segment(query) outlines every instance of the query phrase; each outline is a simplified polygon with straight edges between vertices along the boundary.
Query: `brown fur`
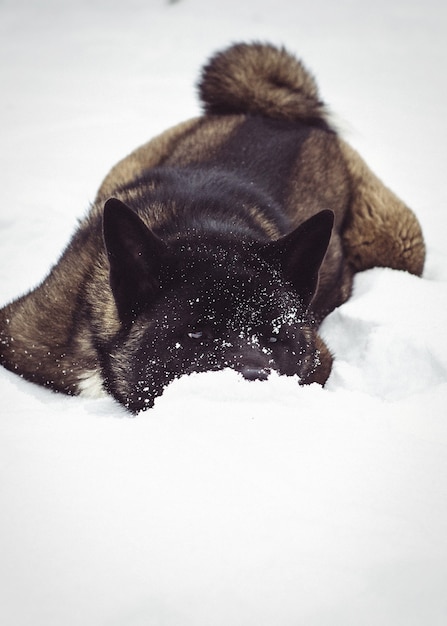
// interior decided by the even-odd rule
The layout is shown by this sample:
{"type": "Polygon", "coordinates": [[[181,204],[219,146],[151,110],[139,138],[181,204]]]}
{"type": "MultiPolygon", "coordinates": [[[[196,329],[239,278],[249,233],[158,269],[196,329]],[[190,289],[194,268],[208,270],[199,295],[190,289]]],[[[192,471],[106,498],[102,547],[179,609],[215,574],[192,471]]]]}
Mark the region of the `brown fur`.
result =
{"type": "Polygon", "coordinates": [[[418,275],[422,274],[425,258],[425,246],[422,231],[416,216],[405,204],[376,177],[353,148],[340,139],[339,145],[347,167],[351,183],[351,196],[350,209],[344,227],[342,236],[345,254],[355,271],[365,270],[375,266],[388,267],[409,272],[418,275]]]}
{"type": "Polygon", "coordinates": [[[327,118],[324,105],[320,100],[316,82],[300,61],[294,58],[283,48],[279,49],[267,44],[238,44],[213,57],[212,61],[204,68],[199,88],[201,98],[205,105],[205,110],[207,114],[238,113],[259,114],[278,119],[313,121],[327,118]]]}
{"type": "MultiPolygon", "coordinates": [[[[113,196],[131,205],[150,188],[129,187],[135,180],[159,166],[183,167],[189,165],[210,164],[243,133],[247,120],[254,116],[308,124],[308,130],[283,187],[283,208],[293,228],[323,208],[329,208],[335,213],[335,229],[320,274],[320,283],[314,302],[318,320],[349,297],[353,273],[376,266],[386,266],[420,275],[423,269],[425,254],[423,236],[415,215],[374,175],[356,152],[331,129],[314,80],[301,63],[283,50],[260,44],[238,44],[214,57],[204,69],[199,90],[204,103],[205,115],[178,125],[145,144],[118,163],[101,184],[91,212],[81,223],[66,251],[42,285],[0,310],[0,363],[30,380],[66,393],[80,393],[79,383],[91,372],[97,372],[99,367],[97,346],[106,343],[119,331],[120,323],[108,278],[109,268],[102,237],[102,214],[105,199],[113,196]],[[82,303],[88,303],[88,315],[82,312],[82,303]],[[331,303],[325,311],[323,302],[331,303]]],[[[284,234],[258,205],[245,206],[247,213],[269,239],[276,239],[284,234]]],[[[174,200],[171,204],[140,215],[148,227],[154,228],[183,210],[174,200]]],[[[324,384],[330,373],[332,358],[321,338],[317,336],[321,365],[311,380],[324,384]]],[[[281,159],[281,155],[271,154],[264,158],[281,159]]]]}

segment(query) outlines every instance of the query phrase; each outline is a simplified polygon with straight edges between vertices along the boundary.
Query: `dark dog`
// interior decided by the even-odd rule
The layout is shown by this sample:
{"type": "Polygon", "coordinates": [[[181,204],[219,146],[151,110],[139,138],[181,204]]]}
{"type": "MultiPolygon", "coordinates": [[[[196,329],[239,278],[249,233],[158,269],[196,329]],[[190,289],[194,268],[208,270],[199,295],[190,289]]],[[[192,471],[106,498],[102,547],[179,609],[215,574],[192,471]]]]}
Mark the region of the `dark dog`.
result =
{"type": "Polygon", "coordinates": [[[186,373],[233,368],[249,379],[266,379],[272,370],[284,375],[297,375],[300,383],[326,382],[333,359],[317,333],[322,318],[349,297],[353,272],[379,264],[421,274],[424,261],[424,243],[418,223],[412,212],[377,179],[360,158],[332,129],[313,79],[296,58],[271,46],[238,44],[215,56],[204,69],[199,88],[205,111],[203,116],[167,131],[120,162],[103,182],[94,205],[59,261],[40,287],[0,311],[0,363],[29,380],[69,394],[89,393],[92,387],[107,391],[132,412],[151,407],[169,381],[186,373]]]}

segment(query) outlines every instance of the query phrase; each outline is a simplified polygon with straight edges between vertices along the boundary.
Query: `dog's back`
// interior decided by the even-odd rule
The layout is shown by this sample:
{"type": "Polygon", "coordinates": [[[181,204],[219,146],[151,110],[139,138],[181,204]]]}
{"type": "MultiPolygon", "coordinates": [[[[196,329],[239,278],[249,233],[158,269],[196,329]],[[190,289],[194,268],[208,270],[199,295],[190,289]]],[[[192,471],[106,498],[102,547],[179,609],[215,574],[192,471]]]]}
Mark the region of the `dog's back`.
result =
{"type": "MultiPolygon", "coordinates": [[[[198,87],[206,115],[168,130],[118,163],[102,183],[94,204],[56,266],[39,288],[0,310],[0,363],[27,379],[66,393],[81,393],[85,388],[84,379],[102,381],[123,404],[136,373],[131,371],[132,351],[141,348],[149,362],[137,365],[144,368],[138,384],[149,375],[153,403],[154,371],[147,373],[151,357],[134,338],[126,348],[120,343],[127,336],[130,317],[138,315],[146,292],[138,281],[146,280],[149,266],[160,266],[159,252],[168,244],[180,251],[178,241],[184,239],[184,251],[195,250],[200,236],[218,235],[221,250],[226,237],[236,251],[230,264],[235,272],[240,270],[233,261],[246,256],[239,243],[245,239],[252,241],[259,251],[250,262],[253,270],[262,271],[262,256],[269,249],[288,272],[277,284],[300,282],[300,273],[317,289],[308,311],[310,291],[300,305],[306,328],[306,350],[288,353],[289,374],[302,371],[291,362],[307,354],[307,380],[324,383],[331,369],[331,356],[316,332],[320,319],[349,296],[353,271],[380,264],[421,273],[425,251],[419,225],[411,212],[373,175],[357,154],[340,139],[331,126],[314,79],[300,62],[284,50],[261,44],[238,44],[213,57],[204,69],[198,87]],[[117,293],[129,294],[134,287],[141,292],[128,309],[126,303],[119,307],[117,293]],[[327,251],[324,257],[330,228],[328,211],[313,219],[323,209],[331,209],[336,219],[327,251]],[[103,239],[104,205],[110,196],[117,198],[108,205],[109,222],[105,224],[106,248],[103,239]],[[107,382],[108,372],[124,385],[119,394],[107,382]],[[130,271],[120,268],[121,250],[126,247],[130,271]],[[131,244],[138,244],[133,253],[124,240],[129,227],[131,244]],[[294,253],[295,229],[298,229],[299,251],[294,253]],[[119,217],[121,202],[131,211],[119,217]],[[146,251],[151,257],[146,265],[139,264],[146,251]],[[279,239],[271,249],[266,242],[279,239]],[[113,277],[113,266],[120,275],[113,277]]],[[[159,389],[169,378],[164,354],[160,355],[159,389]]],[[[184,363],[171,372],[197,371],[194,365],[184,363]]],[[[150,275],[146,293],[161,294],[150,275]]],[[[187,258],[177,259],[171,267],[188,267],[187,258]]],[[[213,266],[213,249],[208,246],[207,269],[213,266]]],[[[263,276],[263,298],[273,284],[263,276]]],[[[232,277],[223,272],[222,280],[231,290],[232,277]]],[[[256,273],[247,284],[247,290],[256,289],[256,273]]],[[[223,296],[213,292],[211,278],[209,299],[223,296]]],[[[198,300],[190,290],[187,305],[198,300]]],[[[259,354],[273,354],[270,344],[259,354]]],[[[220,302],[221,311],[226,311],[226,301],[220,302]]],[[[141,328],[152,327],[147,318],[141,328]]],[[[280,319],[291,322],[282,312],[280,319]]]]}
{"type": "Polygon", "coordinates": [[[213,219],[213,212],[226,214],[227,224],[249,223],[253,235],[274,240],[285,234],[322,209],[330,208],[335,214],[335,226],[328,251],[320,273],[320,287],[314,302],[314,312],[320,319],[348,297],[353,274],[344,263],[339,232],[346,215],[350,191],[350,182],[336,132],[331,128],[326,108],[320,98],[315,81],[303,64],[285,51],[266,44],[237,44],[213,57],[203,69],[198,88],[206,115],[174,133],[170,131],[141,148],[116,167],[102,185],[99,194],[101,200],[113,195],[130,204],[149,227],[162,236],[175,237],[178,230],[187,227],[189,218],[200,228],[213,219]],[[141,191],[145,184],[149,190],[156,188],[155,196],[165,208],[162,212],[148,211],[148,196],[141,191]],[[163,182],[154,166],[162,166],[163,182]],[[200,198],[206,209],[199,211],[200,198]],[[158,161],[153,163],[154,146],[158,161]]]}

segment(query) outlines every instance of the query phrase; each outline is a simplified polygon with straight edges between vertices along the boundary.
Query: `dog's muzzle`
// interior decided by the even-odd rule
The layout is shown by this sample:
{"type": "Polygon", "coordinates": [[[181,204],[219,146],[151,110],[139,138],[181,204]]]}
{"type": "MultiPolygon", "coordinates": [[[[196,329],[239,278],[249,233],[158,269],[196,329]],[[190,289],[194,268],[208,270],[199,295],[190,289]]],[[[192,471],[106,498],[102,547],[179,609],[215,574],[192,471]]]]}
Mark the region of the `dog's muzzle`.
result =
{"type": "Polygon", "coordinates": [[[242,367],[239,371],[246,380],[252,380],[250,381],[259,380],[267,380],[270,373],[270,370],[263,367],[249,366],[248,365],[242,367]]]}

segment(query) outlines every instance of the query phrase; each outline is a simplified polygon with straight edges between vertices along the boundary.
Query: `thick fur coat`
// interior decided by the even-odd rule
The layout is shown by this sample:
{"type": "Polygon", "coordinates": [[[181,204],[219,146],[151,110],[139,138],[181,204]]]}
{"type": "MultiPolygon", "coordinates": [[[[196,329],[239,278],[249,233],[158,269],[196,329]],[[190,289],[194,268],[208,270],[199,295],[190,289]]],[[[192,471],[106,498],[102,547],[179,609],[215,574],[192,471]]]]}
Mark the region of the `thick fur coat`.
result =
{"type": "Polygon", "coordinates": [[[284,50],[261,44],[237,44],[214,56],[203,70],[199,85],[204,116],[180,124],[147,143],[117,164],[102,183],[92,208],[79,227],[61,258],[38,288],[0,310],[0,363],[28,380],[67,394],[88,394],[92,387],[108,392],[133,413],[151,406],[171,380],[186,373],[231,367],[249,379],[265,379],[272,370],[287,375],[296,375],[300,383],[325,382],[331,370],[332,356],[317,333],[320,320],[349,297],[354,272],[378,265],[422,274],[425,252],[421,229],[413,213],[372,173],[357,153],[343,141],[331,124],[313,78],[300,62],[284,50]]]}

